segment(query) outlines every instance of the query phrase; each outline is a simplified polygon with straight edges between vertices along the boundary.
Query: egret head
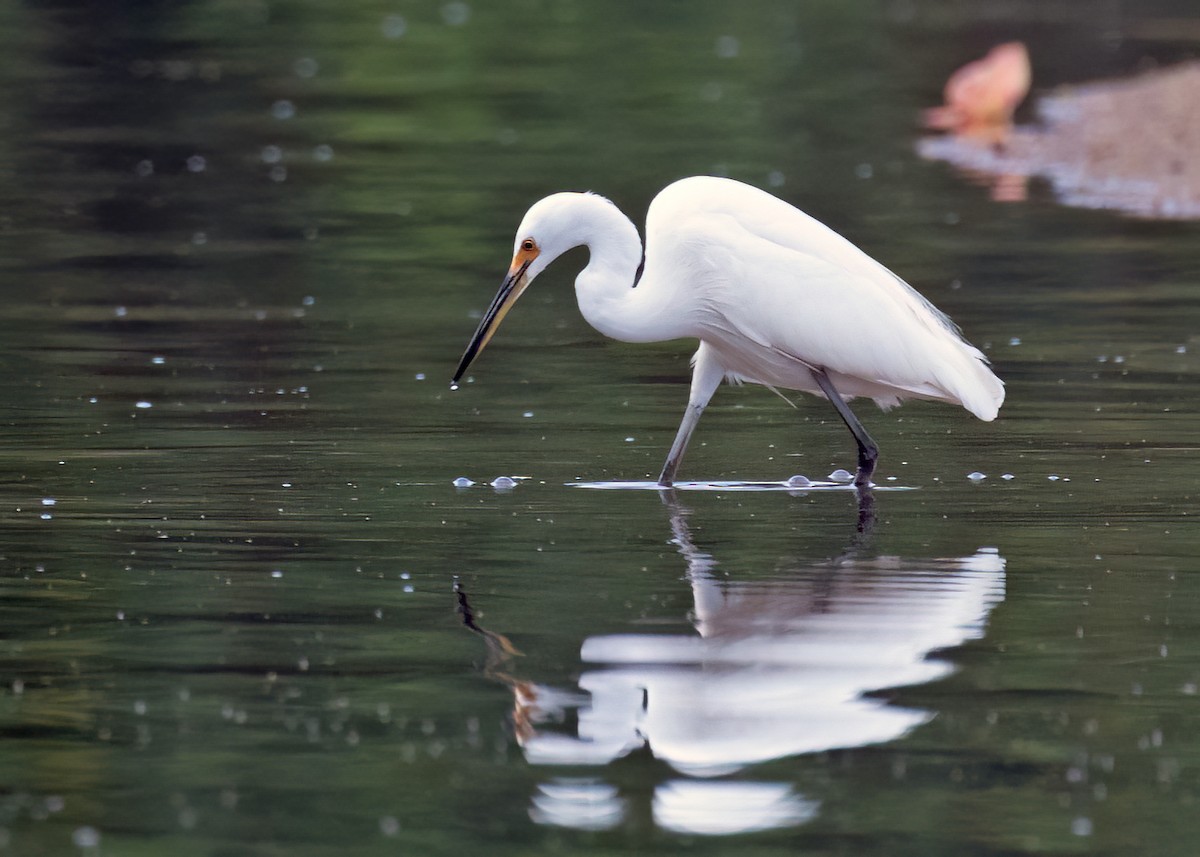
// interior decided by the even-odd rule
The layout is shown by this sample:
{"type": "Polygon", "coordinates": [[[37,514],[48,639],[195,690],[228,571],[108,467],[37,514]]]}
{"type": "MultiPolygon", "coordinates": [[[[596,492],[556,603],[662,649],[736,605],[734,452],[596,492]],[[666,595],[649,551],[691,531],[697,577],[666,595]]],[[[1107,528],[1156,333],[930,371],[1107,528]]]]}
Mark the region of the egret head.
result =
{"type": "Polygon", "coordinates": [[[528,210],[519,227],[515,238],[513,257],[508,272],[467,347],[453,378],[456,385],[475,358],[484,348],[511,307],[534,279],[559,256],[585,242],[582,218],[587,216],[580,210],[598,201],[608,206],[612,205],[607,199],[590,194],[565,192],[553,194],[537,202],[528,210]]]}

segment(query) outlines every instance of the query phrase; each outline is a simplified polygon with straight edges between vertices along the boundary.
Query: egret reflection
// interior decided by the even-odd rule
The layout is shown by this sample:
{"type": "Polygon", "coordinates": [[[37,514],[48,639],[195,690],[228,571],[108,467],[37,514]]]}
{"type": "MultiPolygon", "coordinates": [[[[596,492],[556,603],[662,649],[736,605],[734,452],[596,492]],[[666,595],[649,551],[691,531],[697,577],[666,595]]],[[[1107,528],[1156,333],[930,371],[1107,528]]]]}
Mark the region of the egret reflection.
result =
{"type": "MultiPolygon", "coordinates": [[[[748,767],[789,756],[894,741],[932,718],[934,712],[894,705],[872,695],[876,690],[935,681],[953,671],[953,665],[936,654],[983,635],[988,614],[1005,596],[1004,560],[994,548],[982,548],[970,556],[921,560],[860,556],[857,550],[820,564],[787,560],[770,579],[734,581],[716,573],[717,559],[694,544],[688,524],[689,511],[667,496],[673,540],[686,563],[693,602],[691,634],[626,633],[590,636],[581,644],[578,686],[567,689],[518,680],[506,671],[513,647],[501,636],[471,625],[489,641],[489,673],[513,689],[515,734],[530,764],[578,769],[596,768],[633,753],[646,752],[676,772],[655,786],[648,806],[656,827],[681,832],[716,835],[799,825],[816,816],[820,805],[785,783],[757,781],[748,767]]],[[[646,795],[626,795],[598,772],[588,777],[547,777],[533,798],[530,814],[536,822],[585,829],[611,828],[644,811],[629,806],[646,795]]]]}

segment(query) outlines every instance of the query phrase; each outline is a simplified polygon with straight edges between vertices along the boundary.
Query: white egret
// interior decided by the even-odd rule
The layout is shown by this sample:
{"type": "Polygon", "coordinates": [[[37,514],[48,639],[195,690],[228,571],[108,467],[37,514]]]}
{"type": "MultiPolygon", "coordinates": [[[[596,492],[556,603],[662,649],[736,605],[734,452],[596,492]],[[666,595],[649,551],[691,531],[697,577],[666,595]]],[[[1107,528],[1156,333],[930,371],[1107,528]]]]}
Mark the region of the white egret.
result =
{"type": "Polygon", "coordinates": [[[511,268],[466,349],[453,378],[456,385],[519,296],[552,261],[575,246],[587,245],[591,259],[575,281],[578,305],[585,319],[602,334],[629,343],[698,338],[688,405],[658,482],[671,486],[690,437],[705,406],[723,379],[807,392],[828,398],[854,436],[859,450],[855,486],[868,487],[878,455],[878,447],[846,404],[847,398],[868,397],[885,409],[911,397],[959,404],[985,422],[996,418],[1005,390],[980,351],[965,341],[952,321],[896,275],[819,221],[760,189],[726,178],[690,177],[671,184],[657,195],[647,212],[645,253],[635,226],[610,200],[591,193],[558,192],[537,202],[527,212],[517,232],[511,268]]]}

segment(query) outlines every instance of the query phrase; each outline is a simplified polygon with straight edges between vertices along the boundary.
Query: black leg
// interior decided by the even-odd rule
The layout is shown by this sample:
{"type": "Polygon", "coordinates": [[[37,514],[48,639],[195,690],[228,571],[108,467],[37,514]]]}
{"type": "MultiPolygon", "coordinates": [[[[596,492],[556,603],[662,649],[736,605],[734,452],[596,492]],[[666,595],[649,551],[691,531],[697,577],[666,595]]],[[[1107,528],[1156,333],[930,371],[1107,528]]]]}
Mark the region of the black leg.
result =
{"type": "Polygon", "coordinates": [[[870,478],[874,471],[878,456],[878,447],[838,392],[823,369],[813,368],[812,372],[819,386],[855,438],[858,448],[858,467],[854,482],[857,487],[861,488],[870,486],[870,478]]]}

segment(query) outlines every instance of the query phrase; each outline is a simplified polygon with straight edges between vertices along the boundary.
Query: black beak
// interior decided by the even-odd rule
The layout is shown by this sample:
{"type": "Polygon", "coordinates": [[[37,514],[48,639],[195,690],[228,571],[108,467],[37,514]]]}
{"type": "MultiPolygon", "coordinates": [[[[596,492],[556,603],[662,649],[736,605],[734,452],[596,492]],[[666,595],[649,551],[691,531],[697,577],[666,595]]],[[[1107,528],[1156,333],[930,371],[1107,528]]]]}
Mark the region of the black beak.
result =
{"type": "Polygon", "coordinates": [[[528,259],[514,271],[510,270],[486,312],[463,354],[452,380],[452,385],[456,385],[479,353],[484,349],[500,322],[528,284],[525,274],[533,259],[528,259]]]}

